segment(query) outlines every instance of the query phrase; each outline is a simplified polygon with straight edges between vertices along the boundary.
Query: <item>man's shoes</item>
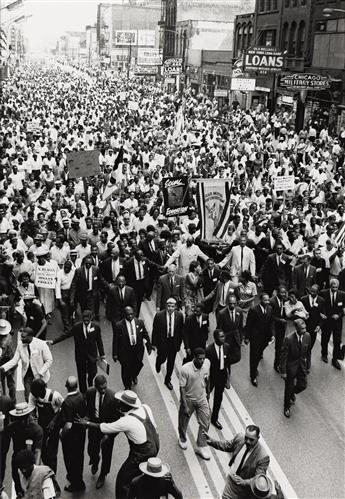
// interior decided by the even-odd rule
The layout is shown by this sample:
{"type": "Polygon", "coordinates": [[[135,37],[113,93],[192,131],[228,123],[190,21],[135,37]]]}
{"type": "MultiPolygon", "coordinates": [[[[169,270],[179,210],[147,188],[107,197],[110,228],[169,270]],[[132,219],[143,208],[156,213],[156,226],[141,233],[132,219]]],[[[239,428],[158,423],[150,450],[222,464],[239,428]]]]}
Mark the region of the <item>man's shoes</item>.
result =
{"type": "Polygon", "coordinates": [[[217,420],[215,421],[211,420],[211,422],[218,430],[222,430],[223,428],[222,424],[217,420]]]}
{"type": "Polygon", "coordinates": [[[293,393],[290,398],[291,401],[295,402],[296,400],[296,395],[293,393]]]}
{"type": "Polygon", "coordinates": [[[345,343],[343,346],[342,344],[341,351],[341,360],[344,360],[345,356],[345,343]]]}
{"type": "Polygon", "coordinates": [[[157,373],[160,373],[161,369],[161,364],[158,363],[158,358],[156,359],[155,368],[157,373]]]}
{"type": "Polygon", "coordinates": [[[170,381],[165,381],[165,384],[169,390],[173,390],[173,386],[170,381]]]}
{"type": "Polygon", "coordinates": [[[328,363],[328,359],[327,356],[322,356],[322,358],[321,356],[322,360],[324,363],[328,363]]]}
{"type": "Polygon", "coordinates": [[[258,382],[256,378],[252,378],[254,379],[251,379],[251,384],[256,387],[258,386],[258,382]]]}
{"type": "Polygon", "coordinates": [[[91,469],[91,474],[94,475],[97,473],[98,469],[98,464],[92,464],[91,469]]]}
{"type": "Polygon", "coordinates": [[[196,447],[195,452],[198,455],[203,459],[206,460],[210,460],[211,456],[209,452],[206,447],[198,447],[200,446],[196,447]]]}
{"type": "Polygon", "coordinates": [[[337,361],[339,360],[332,360],[332,366],[336,368],[337,370],[341,370],[341,367],[339,362],[337,361]]]}
{"type": "Polygon", "coordinates": [[[180,439],[182,438],[178,438],[178,442],[179,446],[181,449],[186,450],[187,448],[187,441],[184,441],[180,439]]]}
{"type": "Polygon", "coordinates": [[[105,476],[103,475],[99,475],[99,476],[96,483],[96,489],[99,489],[103,487],[105,482],[105,476]]]}
{"type": "Polygon", "coordinates": [[[68,492],[74,493],[75,492],[80,492],[84,491],[86,487],[84,482],[83,482],[78,486],[72,486],[71,484],[64,487],[64,490],[68,492]]]}
{"type": "Polygon", "coordinates": [[[137,385],[138,381],[138,379],[136,376],[134,379],[133,377],[133,381],[132,379],[134,385],[137,385]]]}
{"type": "Polygon", "coordinates": [[[290,415],[290,409],[285,409],[284,412],[284,414],[286,418],[290,418],[291,413],[290,415]]]}
{"type": "Polygon", "coordinates": [[[278,364],[274,364],[274,370],[278,373],[280,373],[280,369],[278,364]]]}

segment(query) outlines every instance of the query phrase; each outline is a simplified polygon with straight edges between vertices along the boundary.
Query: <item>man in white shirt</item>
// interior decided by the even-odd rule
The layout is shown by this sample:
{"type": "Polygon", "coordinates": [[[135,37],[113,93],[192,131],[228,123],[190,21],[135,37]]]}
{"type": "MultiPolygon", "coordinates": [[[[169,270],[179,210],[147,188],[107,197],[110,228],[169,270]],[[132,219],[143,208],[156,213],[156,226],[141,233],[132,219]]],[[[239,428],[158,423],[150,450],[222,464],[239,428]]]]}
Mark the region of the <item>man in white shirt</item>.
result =
{"type": "Polygon", "coordinates": [[[70,295],[70,290],[72,282],[75,272],[75,268],[72,268],[72,262],[68,259],[64,264],[62,269],[57,272],[56,289],[56,298],[59,304],[61,314],[61,318],[64,326],[64,332],[69,332],[72,326],[72,318],[74,310],[71,304],[70,295]]]}
{"type": "Polygon", "coordinates": [[[247,246],[246,247],[247,239],[245,236],[241,236],[239,240],[239,245],[233,247],[229,254],[219,263],[219,267],[222,268],[226,266],[230,268],[230,273],[232,281],[237,283],[239,278],[243,271],[249,271],[252,276],[255,276],[256,270],[256,265],[255,256],[253,250],[247,246]]]}

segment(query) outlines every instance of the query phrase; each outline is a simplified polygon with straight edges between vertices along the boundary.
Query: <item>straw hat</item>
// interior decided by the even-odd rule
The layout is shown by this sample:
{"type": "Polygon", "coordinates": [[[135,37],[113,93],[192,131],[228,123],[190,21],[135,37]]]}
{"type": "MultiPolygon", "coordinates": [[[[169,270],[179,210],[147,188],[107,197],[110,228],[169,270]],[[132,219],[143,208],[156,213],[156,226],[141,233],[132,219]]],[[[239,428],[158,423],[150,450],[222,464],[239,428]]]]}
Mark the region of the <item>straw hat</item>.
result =
{"type": "Polygon", "coordinates": [[[15,409],[9,411],[11,415],[17,417],[21,417],[25,416],[30,413],[34,410],[34,407],[29,407],[28,403],[26,402],[23,402],[16,404],[15,409]]]}
{"type": "Polygon", "coordinates": [[[139,464],[139,467],[142,472],[147,475],[158,478],[164,476],[171,471],[168,465],[164,463],[162,463],[161,459],[156,457],[155,458],[153,457],[154,458],[149,458],[148,461],[139,464]]]}
{"type": "Polygon", "coordinates": [[[123,390],[125,391],[120,391],[115,394],[115,398],[121,402],[129,406],[130,407],[137,408],[141,406],[141,403],[136,393],[130,390],[123,390]]]}
{"type": "Polygon", "coordinates": [[[11,330],[11,325],[7,320],[3,319],[1,319],[0,322],[0,336],[4,336],[8,334],[11,330]]]}

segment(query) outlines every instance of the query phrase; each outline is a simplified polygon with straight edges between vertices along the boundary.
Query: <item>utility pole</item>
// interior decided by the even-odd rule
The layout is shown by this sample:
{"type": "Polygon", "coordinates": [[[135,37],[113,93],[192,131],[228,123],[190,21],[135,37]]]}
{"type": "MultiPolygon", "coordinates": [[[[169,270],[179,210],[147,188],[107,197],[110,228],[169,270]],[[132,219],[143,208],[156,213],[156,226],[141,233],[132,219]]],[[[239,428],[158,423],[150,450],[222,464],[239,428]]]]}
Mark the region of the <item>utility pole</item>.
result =
{"type": "Polygon", "coordinates": [[[129,51],[127,65],[127,80],[129,80],[130,67],[131,59],[132,48],[132,44],[130,43],[129,47],[129,51]]]}

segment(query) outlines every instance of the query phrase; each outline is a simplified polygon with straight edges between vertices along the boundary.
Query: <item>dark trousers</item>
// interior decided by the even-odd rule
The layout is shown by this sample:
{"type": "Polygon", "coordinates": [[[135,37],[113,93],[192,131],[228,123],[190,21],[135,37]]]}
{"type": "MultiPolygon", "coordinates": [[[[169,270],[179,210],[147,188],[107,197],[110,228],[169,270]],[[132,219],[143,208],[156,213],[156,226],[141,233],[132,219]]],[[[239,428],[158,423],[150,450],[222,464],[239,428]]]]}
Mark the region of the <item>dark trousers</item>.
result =
{"type": "Polygon", "coordinates": [[[81,360],[76,360],[78,377],[79,387],[81,393],[85,393],[87,389],[87,386],[93,386],[93,381],[97,373],[97,366],[96,362],[92,362],[88,359],[81,360]]]}
{"type": "Polygon", "coordinates": [[[251,340],[250,343],[250,378],[253,379],[257,377],[257,375],[258,365],[262,357],[264,351],[268,344],[269,340],[261,339],[261,337],[259,342],[256,338],[256,340],[251,340]]]}
{"type": "Polygon", "coordinates": [[[342,319],[336,321],[332,319],[327,319],[323,325],[322,329],[321,344],[321,350],[322,356],[327,357],[328,355],[328,345],[331,335],[333,335],[333,351],[332,360],[336,360],[341,359],[341,348],[340,348],[342,336],[342,319]]]}
{"type": "MultiPolygon", "coordinates": [[[[139,467],[139,461],[132,459],[130,455],[128,457],[121,467],[117,475],[116,481],[115,492],[115,499],[127,499],[129,487],[133,479],[141,474],[139,467]]],[[[143,458],[143,462],[147,460],[143,458]]]]}
{"type": "Polygon", "coordinates": [[[62,446],[64,461],[67,473],[67,478],[73,488],[77,489],[81,487],[83,483],[84,452],[85,440],[85,429],[78,429],[77,431],[72,428],[62,439],[62,446]]]}
{"type": "Polygon", "coordinates": [[[285,380],[284,403],[284,410],[289,409],[291,404],[291,400],[294,394],[297,394],[301,392],[306,389],[307,385],[307,379],[305,371],[303,369],[299,368],[295,377],[288,374],[285,380]]]}
{"type": "Polygon", "coordinates": [[[34,376],[31,368],[30,365],[24,377],[23,383],[24,387],[24,396],[26,401],[28,402],[29,397],[31,389],[31,384],[34,378],[34,376]]]}
{"type": "Polygon", "coordinates": [[[55,474],[57,470],[57,458],[59,442],[59,433],[55,430],[50,435],[44,427],[43,430],[42,454],[41,455],[43,464],[50,467],[55,474]]]}
{"type": "Polygon", "coordinates": [[[61,296],[63,303],[60,303],[59,308],[60,308],[61,318],[63,323],[64,329],[65,332],[69,332],[72,326],[72,316],[74,309],[71,304],[70,301],[70,291],[69,289],[67,290],[61,290],[61,296]]]}
{"type": "Polygon", "coordinates": [[[214,387],[214,394],[213,407],[211,417],[211,421],[216,422],[218,419],[224,392],[225,387],[227,380],[228,374],[227,376],[227,371],[228,370],[224,369],[218,373],[217,379],[210,379],[210,391],[212,391],[214,387]]]}
{"type": "Polygon", "coordinates": [[[6,394],[6,384],[7,382],[8,393],[11,399],[14,401],[16,400],[16,389],[14,377],[13,373],[9,372],[7,373],[2,373],[0,374],[3,394],[6,394]]]}
{"type": "Polygon", "coordinates": [[[23,486],[22,488],[19,472],[19,469],[17,465],[16,464],[16,454],[14,453],[13,452],[11,464],[12,468],[12,477],[14,484],[16,493],[18,494],[19,492],[23,490],[23,486]]]}
{"type": "Polygon", "coordinates": [[[136,281],[132,288],[134,289],[137,302],[137,317],[139,317],[141,305],[147,290],[146,289],[146,284],[145,279],[143,279],[139,281],[136,281]]]}
{"type": "Polygon", "coordinates": [[[165,379],[165,383],[170,382],[174,367],[177,352],[176,352],[174,343],[173,342],[173,338],[169,339],[168,340],[168,347],[166,352],[158,352],[157,358],[156,361],[156,367],[161,366],[166,360],[167,362],[166,373],[165,379]]]}
{"type": "Polygon", "coordinates": [[[1,454],[0,461],[1,459],[0,478],[0,487],[2,483],[5,475],[6,467],[6,459],[10,444],[10,438],[8,434],[4,431],[0,433],[0,450],[1,454]]]}
{"type": "Polygon", "coordinates": [[[276,327],[275,334],[275,353],[274,366],[279,367],[280,363],[280,359],[281,351],[283,343],[285,336],[285,326],[284,329],[276,327]]]}
{"type": "Polygon", "coordinates": [[[127,359],[127,361],[125,362],[121,362],[121,375],[123,384],[125,389],[131,389],[133,380],[138,376],[142,368],[143,364],[143,363],[138,361],[138,359],[127,359]]]}
{"type": "Polygon", "coordinates": [[[105,476],[110,472],[112,457],[113,448],[114,442],[114,435],[107,435],[106,437],[97,429],[93,428],[89,428],[88,433],[88,445],[87,449],[90,460],[90,465],[98,465],[100,460],[100,454],[102,455],[102,459],[100,475],[105,476]]]}
{"type": "Polygon", "coordinates": [[[307,369],[310,369],[311,365],[311,352],[316,340],[317,334],[314,329],[314,331],[309,333],[311,338],[311,345],[309,350],[306,356],[307,364],[307,369]]]}
{"type": "Polygon", "coordinates": [[[95,318],[98,318],[99,316],[100,301],[98,292],[96,293],[92,291],[87,291],[83,300],[81,302],[80,300],[80,305],[82,312],[85,310],[90,310],[93,314],[95,318]]]}

